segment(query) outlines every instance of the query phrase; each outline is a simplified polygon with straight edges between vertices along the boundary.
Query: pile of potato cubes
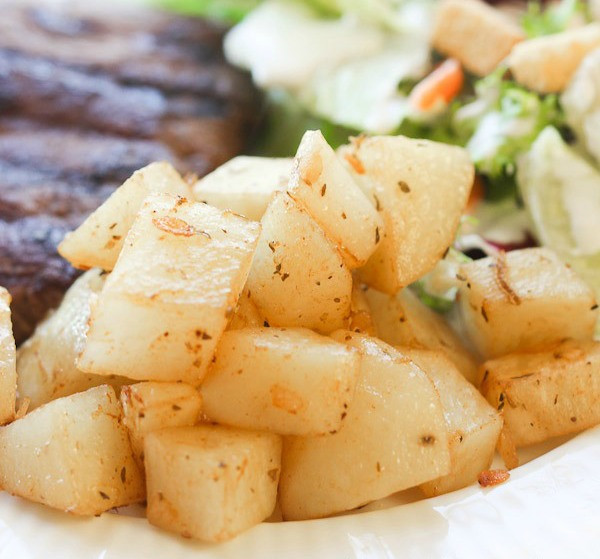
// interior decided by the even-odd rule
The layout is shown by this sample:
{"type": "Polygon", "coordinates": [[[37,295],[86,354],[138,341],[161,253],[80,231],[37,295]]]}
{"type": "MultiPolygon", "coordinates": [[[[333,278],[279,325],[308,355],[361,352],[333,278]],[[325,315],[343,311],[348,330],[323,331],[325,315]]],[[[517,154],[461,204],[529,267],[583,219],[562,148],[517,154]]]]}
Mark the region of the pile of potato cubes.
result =
{"type": "Polygon", "coordinates": [[[185,536],[211,542],[226,540],[279,511],[284,520],[313,519],[350,510],[410,487],[419,486],[427,497],[471,485],[490,464],[498,440],[507,460],[516,463],[515,447],[598,423],[600,412],[590,404],[600,396],[600,352],[592,337],[598,309],[591,291],[547,249],[530,249],[465,264],[455,271],[466,338],[450,328],[443,317],[424,305],[407,286],[432,270],[451,246],[473,182],[473,166],[462,148],[400,137],[360,137],[335,152],[318,132],[306,132],[295,159],[236,158],[193,185],[166,163],[155,163],[137,172],[60,245],[60,253],[76,267],[87,270],[15,356],[7,294],[0,301],[1,378],[0,486],[8,492],[75,514],[96,515],[114,507],[146,501],[149,522],[185,536]],[[487,402],[474,385],[480,382],[487,402]]]}

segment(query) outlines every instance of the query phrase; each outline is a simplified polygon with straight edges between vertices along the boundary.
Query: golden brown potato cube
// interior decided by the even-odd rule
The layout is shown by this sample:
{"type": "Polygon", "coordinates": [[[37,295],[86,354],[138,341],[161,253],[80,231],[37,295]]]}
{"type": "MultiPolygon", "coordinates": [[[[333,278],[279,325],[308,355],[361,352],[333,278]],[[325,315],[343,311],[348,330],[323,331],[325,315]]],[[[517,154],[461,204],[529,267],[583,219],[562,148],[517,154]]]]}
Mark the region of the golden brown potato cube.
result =
{"type": "Polygon", "coordinates": [[[550,93],[563,91],[586,55],[600,46],[600,23],[592,23],[583,27],[579,27],[554,34],[530,39],[515,46],[508,58],[508,65],[516,81],[530,89],[542,93],[550,93]]]}
{"type": "Polygon", "coordinates": [[[12,329],[10,305],[11,301],[11,296],[4,288],[0,287],[0,424],[4,424],[10,422],[14,418],[15,412],[16,388],[17,377],[16,370],[16,351],[15,342],[12,329]]]}
{"type": "Polygon", "coordinates": [[[112,270],[122,249],[125,238],[145,198],[152,193],[167,193],[191,198],[191,189],[172,166],[164,161],[149,165],[137,171],[120,187],[74,231],[67,234],[58,247],[59,253],[75,267],[83,269],[97,267],[107,270],[112,270]]]}
{"type": "Polygon", "coordinates": [[[410,139],[400,136],[380,136],[354,139],[353,143],[339,150],[355,179],[371,197],[384,220],[384,232],[378,247],[360,273],[361,279],[366,283],[389,294],[394,294],[431,270],[452,243],[473,182],[474,170],[468,154],[464,149],[434,142],[410,139]]]}
{"type": "Polygon", "coordinates": [[[163,429],[149,434],[145,442],[145,454],[147,481],[147,516],[150,523],[181,535],[210,542],[225,541],[269,517],[275,506],[280,468],[281,440],[277,435],[238,430],[215,426],[196,426],[163,429]]]}
{"type": "Polygon", "coordinates": [[[478,0],[442,0],[439,5],[432,38],[432,46],[441,53],[459,60],[466,69],[479,76],[485,76],[492,72],[511,51],[513,46],[525,38],[523,30],[501,11],[478,0]]]}
{"type": "Polygon", "coordinates": [[[502,425],[502,417],[461,374],[452,362],[443,353],[426,350],[400,348],[400,351],[414,362],[430,377],[439,393],[449,431],[449,446],[451,461],[450,473],[437,479],[425,483],[419,486],[427,497],[438,495],[460,489],[477,481],[479,474],[490,467],[502,425]]]}
{"type": "Polygon", "coordinates": [[[105,277],[99,269],[93,269],[82,275],[67,291],[59,307],[38,325],[33,335],[17,350],[17,391],[20,405],[25,399],[29,400],[29,411],[56,398],[67,396],[103,384],[109,384],[116,389],[132,381],[123,377],[95,375],[82,372],[77,368],[76,361],[85,344],[87,326],[90,315],[91,300],[101,291],[105,277]]]}
{"type": "Polygon", "coordinates": [[[264,326],[264,320],[258,309],[252,300],[250,291],[246,288],[245,288],[239,298],[236,308],[230,321],[227,327],[228,330],[234,330],[238,329],[260,327],[264,326]]]}
{"type": "Polygon", "coordinates": [[[194,425],[199,417],[202,400],[198,390],[190,385],[184,383],[152,382],[144,382],[123,387],[120,395],[120,399],[123,411],[123,423],[128,429],[132,449],[140,470],[144,470],[144,439],[147,434],[162,428],[194,425]]]}
{"type": "Polygon", "coordinates": [[[404,289],[394,296],[390,296],[370,288],[364,292],[370,307],[374,323],[379,337],[388,344],[397,346],[435,350],[443,353],[450,359],[469,382],[475,382],[477,371],[477,363],[458,336],[450,327],[442,316],[423,304],[410,289],[404,289]]]}
{"type": "Polygon", "coordinates": [[[272,327],[229,331],[225,333],[220,341],[214,361],[201,386],[204,414],[208,419],[222,424],[283,434],[306,435],[318,435],[334,432],[340,429],[353,396],[360,365],[360,356],[356,350],[305,329],[281,329],[272,327]]]}
{"type": "Polygon", "coordinates": [[[481,391],[490,404],[503,414],[505,427],[515,446],[520,447],[540,442],[556,436],[575,433],[600,423],[600,343],[567,341],[543,351],[516,353],[488,361],[482,366],[483,376],[481,391]]]}
{"type": "Polygon", "coordinates": [[[113,388],[108,386],[99,386],[84,392],[55,400],[0,429],[0,486],[9,493],[65,511],[80,515],[96,515],[112,508],[142,501],[144,497],[144,483],[132,454],[126,428],[121,424],[121,409],[113,388]]]}
{"type": "Polygon", "coordinates": [[[347,329],[357,333],[362,333],[371,336],[377,336],[377,331],[373,319],[368,301],[365,292],[369,287],[355,281],[353,284],[350,313],[347,329]]]}
{"type": "Polygon", "coordinates": [[[305,210],[301,209],[289,195],[283,193],[275,195],[262,220],[262,230],[246,286],[251,293],[252,299],[269,325],[276,326],[305,327],[326,334],[343,326],[349,313],[352,287],[352,276],[336,246],[328,239],[323,231],[305,210]]]}
{"type": "Polygon", "coordinates": [[[488,358],[555,343],[564,339],[592,340],[598,312],[593,290],[550,250],[545,248],[529,248],[471,262],[462,266],[459,273],[461,284],[459,295],[461,311],[466,329],[472,341],[483,357],[488,358]]]}
{"type": "Polygon", "coordinates": [[[225,163],[214,171],[197,181],[193,188],[196,199],[223,210],[229,209],[252,220],[260,221],[274,193],[283,190],[287,187],[293,164],[293,158],[275,158],[244,156],[238,156],[225,163]]]}
{"type": "Polygon", "coordinates": [[[337,434],[318,437],[285,437],[280,488],[280,503],[284,519],[291,520],[317,518],[352,509],[399,491],[448,474],[451,466],[448,448],[448,432],[439,396],[433,384],[424,372],[400,352],[376,339],[346,331],[334,333],[334,338],[360,350],[362,354],[361,370],[355,394],[342,427],[337,434]]]}
{"type": "Polygon", "coordinates": [[[340,250],[349,268],[356,268],[362,266],[376,249],[383,235],[383,220],[324,138],[320,131],[306,131],[296,154],[295,165],[291,174],[288,191],[297,203],[305,208],[340,250]]]}
{"type": "Polygon", "coordinates": [[[108,278],[92,312],[86,344],[78,362],[79,368],[86,372],[105,375],[117,374],[140,380],[200,382],[211,360],[218,341],[235,307],[247,276],[260,230],[259,224],[203,204],[164,194],[147,197],[132,227],[116,266],[108,278]]]}

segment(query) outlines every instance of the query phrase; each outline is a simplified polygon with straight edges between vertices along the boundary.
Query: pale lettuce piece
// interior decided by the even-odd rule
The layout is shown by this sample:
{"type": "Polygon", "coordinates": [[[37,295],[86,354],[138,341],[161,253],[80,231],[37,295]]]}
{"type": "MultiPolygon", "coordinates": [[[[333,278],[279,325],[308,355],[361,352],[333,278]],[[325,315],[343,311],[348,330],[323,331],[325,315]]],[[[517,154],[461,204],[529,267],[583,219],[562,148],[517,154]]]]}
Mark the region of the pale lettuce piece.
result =
{"type": "Polygon", "coordinates": [[[600,49],[596,49],[586,56],[562,96],[561,101],[568,123],[574,130],[579,140],[587,150],[596,160],[600,162],[600,49]]]}
{"type": "MultiPolygon", "coordinates": [[[[507,166],[511,166],[514,162],[514,153],[520,149],[521,138],[530,136],[535,131],[535,119],[529,116],[525,117],[515,117],[511,115],[506,115],[499,111],[492,111],[482,118],[473,135],[466,146],[474,162],[482,172],[493,175],[498,174],[507,166]]],[[[509,172],[512,172],[512,167],[508,167],[509,172]]]]}
{"type": "Polygon", "coordinates": [[[186,15],[190,15],[202,17],[227,23],[236,23],[240,21],[251,11],[258,6],[261,0],[154,0],[150,0],[153,4],[162,9],[171,10],[186,15]]]}
{"type": "Polygon", "coordinates": [[[398,38],[389,41],[389,46],[379,53],[343,64],[332,70],[320,70],[300,92],[299,99],[311,112],[345,126],[377,134],[393,133],[407,116],[415,116],[407,97],[398,89],[398,84],[407,79],[420,79],[430,68],[429,49],[427,43],[418,41],[413,38],[398,38]]]}
{"type": "Polygon", "coordinates": [[[473,133],[466,146],[478,170],[492,180],[504,177],[514,177],[516,170],[516,161],[519,155],[527,151],[542,129],[549,125],[561,125],[562,116],[556,95],[541,96],[534,92],[529,91],[515,83],[502,79],[502,70],[477,83],[476,87],[477,99],[461,108],[455,113],[454,124],[457,131],[473,129],[473,133]]]}
{"type": "Polygon", "coordinates": [[[527,11],[522,18],[522,26],[527,34],[530,38],[542,36],[562,32],[575,25],[587,23],[588,19],[586,2],[581,0],[561,0],[560,2],[550,3],[548,7],[542,8],[541,2],[528,2],[527,11]]]}
{"type": "Polygon", "coordinates": [[[529,234],[532,229],[530,218],[525,209],[518,202],[515,197],[508,197],[498,201],[491,202],[484,200],[478,204],[475,215],[475,219],[464,220],[461,224],[457,241],[462,247],[465,243],[461,239],[465,236],[476,235],[487,242],[500,247],[525,245],[530,241],[529,234]]]}
{"type": "Polygon", "coordinates": [[[429,35],[432,25],[435,6],[438,0],[308,0],[312,5],[328,13],[341,14],[352,13],[366,21],[401,32],[413,32],[422,36],[429,35]]]}
{"type": "Polygon", "coordinates": [[[334,67],[346,61],[378,52],[383,48],[387,37],[385,31],[364,23],[353,17],[343,17],[335,19],[320,19],[318,13],[302,3],[280,2],[271,0],[262,4],[226,35],[224,43],[225,54],[230,63],[250,71],[255,83],[264,88],[281,87],[296,89],[302,87],[320,67],[334,67]]]}
{"type": "Polygon", "coordinates": [[[600,171],[565,143],[556,129],[548,126],[539,136],[529,152],[519,160],[517,180],[524,200],[533,221],[540,241],[558,253],[595,291],[600,299],[600,171]]]}

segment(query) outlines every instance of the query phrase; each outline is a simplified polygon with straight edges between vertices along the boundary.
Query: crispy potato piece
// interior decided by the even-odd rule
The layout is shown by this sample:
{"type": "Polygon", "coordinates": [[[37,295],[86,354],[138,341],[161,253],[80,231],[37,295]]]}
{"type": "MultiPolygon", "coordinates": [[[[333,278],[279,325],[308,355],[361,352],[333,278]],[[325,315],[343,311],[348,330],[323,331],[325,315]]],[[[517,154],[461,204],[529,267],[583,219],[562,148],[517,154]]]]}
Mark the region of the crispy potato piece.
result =
{"type": "Polygon", "coordinates": [[[9,493],[65,511],[80,515],[96,515],[115,507],[139,502],[144,499],[144,483],[133,457],[126,429],[121,423],[121,410],[113,388],[108,386],[99,386],[84,392],[55,400],[0,429],[0,486],[9,493]]]}
{"type": "Polygon", "coordinates": [[[147,516],[150,523],[185,536],[211,542],[227,540],[267,518],[275,507],[280,468],[281,440],[279,436],[214,426],[197,426],[164,429],[150,434],[146,437],[145,447],[148,503],[147,516]]]}
{"type": "Polygon", "coordinates": [[[101,291],[105,277],[98,268],[81,275],[66,293],[59,308],[38,325],[33,335],[17,350],[17,389],[20,405],[28,398],[30,410],[57,398],[66,396],[104,384],[109,384],[117,390],[123,385],[132,381],[115,375],[105,376],[84,373],[77,368],[76,361],[85,344],[87,327],[90,314],[90,302],[101,291]]]}
{"type": "Polygon", "coordinates": [[[268,325],[310,328],[325,334],[344,326],[345,320],[349,314],[352,286],[352,276],[345,264],[338,249],[330,242],[322,230],[306,211],[300,208],[289,195],[283,193],[275,195],[262,220],[262,230],[246,286],[251,293],[251,297],[266,320],[268,325]]]}
{"type": "Polygon", "coordinates": [[[144,472],[144,441],[147,434],[162,428],[194,425],[198,420],[202,403],[202,399],[197,389],[188,384],[182,383],[143,382],[124,387],[121,392],[120,399],[123,412],[123,424],[127,427],[133,453],[140,470],[144,472]]]}
{"type": "Polygon", "coordinates": [[[194,194],[197,200],[205,202],[220,209],[229,209],[250,219],[260,221],[275,191],[285,190],[293,167],[293,158],[276,158],[245,156],[239,156],[232,159],[198,181],[193,187],[194,194]]]}
{"type": "Polygon", "coordinates": [[[430,379],[413,363],[398,351],[377,339],[344,331],[334,333],[334,339],[344,341],[362,352],[361,372],[355,394],[343,426],[337,434],[320,437],[286,437],[284,443],[280,489],[280,501],[283,517],[288,520],[316,518],[355,508],[369,502],[449,473],[450,463],[447,428],[439,396],[430,379]]]}
{"type": "Polygon", "coordinates": [[[511,51],[514,45],[526,38],[523,30],[515,23],[499,10],[478,0],[443,0],[439,5],[432,38],[432,46],[441,53],[459,60],[467,70],[479,76],[485,76],[492,72],[511,51]]]}
{"type": "Polygon", "coordinates": [[[461,287],[459,293],[460,306],[466,330],[474,344],[484,358],[495,357],[515,351],[524,350],[555,343],[566,338],[582,340],[592,340],[598,312],[593,290],[550,250],[545,248],[531,248],[510,252],[464,264],[460,269],[461,287]]]}
{"type": "Polygon", "coordinates": [[[234,313],[228,325],[227,330],[233,330],[247,328],[261,327],[264,326],[264,320],[258,309],[252,300],[250,291],[246,288],[245,288],[240,296],[234,313]]]}
{"type": "Polygon", "coordinates": [[[203,204],[164,194],[156,194],[147,198],[129,234],[115,269],[109,276],[92,312],[86,344],[78,363],[82,371],[103,375],[117,374],[140,380],[185,381],[192,384],[200,382],[211,360],[217,343],[237,302],[247,276],[260,230],[259,224],[203,204]]]}
{"type": "Polygon", "coordinates": [[[501,416],[461,374],[452,362],[443,353],[416,349],[400,348],[401,353],[407,356],[414,362],[430,377],[439,393],[449,431],[449,447],[451,459],[451,472],[445,476],[425,483],[419,486],[427,497],[438,495],[460,489],[476,482],[480,473],[488,468],[492,461],[503,422],[501,416]]]}
{"type": "Polygon", "coordinates": [[[352,290],[350,313],[347,329],[357,333],[362,333],[371,336],[376,337],[377,333],[369,304],[365,294],[368,287],[355,281],[352,290]]]}
{"type": "Polygon", "coordinates": [[[583,27],[579,27],[559,33],[527,40],[515,46],[508,58],[508,65],[516,81],[530,89],[542,93],[560,92],[564,90],[582,61],[588,53],[600,46],[600,23],[592,23],[583,27]]]}
{"type": "Polygon", "coordinates": [[[192,192],[189,186],[169,163],[161,162],[151,164],[137,171],[120,187],[74,231],[67,234],[58,247],[58,252],[76,268],[86,269],[98,267],[108,271],[112,270],[122,249],[125,238],[145,198],[152,193],[169,193],[186,197],[191,197],[192,192]]]}
{"type": "Polygon", "coordinates": [[[306,209],[340,250],[348,267],[352,269],[362,266],[374,252],[383,236],[383,220],[328,144],[320,131],[307,131],[303,137],[296,155],[295,165],[291,174],[288,191],[297,203],[306,209]]]}
{"type": "Polygon", "coordinates": [[[11,295],[2,287],[0,287],[0,402],[0,424],[4,424],[12,421],[15,415],[16,387],[17,378],[16,367],[16,351],[15,342],[12,329],[10,305],[11,301],[11,295]]]}
{"type": "Polygon", "coordinates": [[[305,329],[258,328],[231,331],[224,334],[217,349],[216,358],[201,386],[204,403],[203,412],[209,420],[238,427],[267,431],[287,435],[319,435],[334,432],[340,429],[353,396],[360,365],[360,355],[356,350],[305,329]]]}
{"type": "Polygon", "coordinates": [[[377,209],[382,212],[384,220],[384,233],[378,248],[360,272],[361,279],[366,283],[389,294],[394,294],[431,270],[443,256],[453,240],[473,183],[474,173],[473,166],[466,151],[461,148],[423,140],[413,140],[401,136],[387,137],[354,138],[353,144],[340,150],[355,178],[366,192],[370,193],[377,209]]]}
{"type": "Polygon", "coordinates": [[[419,301],[418,297],[408,289],[404,289],[395,296],[389,296],[370,288],[364,293],[369,304],[378,335],[381,339],[390,345],[434,350],[444,353],[456,366],[468,381],[474,383],[477,375],[478,364],[457,335],[446,322],[443,317],[419,301]]]}
{"type": "Polygon", "coordinates": [[[502,413],[507,430],[514,445],[520,447],[540,442],[556,436],[575,433],[600,423],[600,408],[597,403],[600,398],[600,343],[567,341],[550,349],[538,352],[516,353],[488,361],[482,366],[483,376],[481,391],[488,401],[502,413]]]}

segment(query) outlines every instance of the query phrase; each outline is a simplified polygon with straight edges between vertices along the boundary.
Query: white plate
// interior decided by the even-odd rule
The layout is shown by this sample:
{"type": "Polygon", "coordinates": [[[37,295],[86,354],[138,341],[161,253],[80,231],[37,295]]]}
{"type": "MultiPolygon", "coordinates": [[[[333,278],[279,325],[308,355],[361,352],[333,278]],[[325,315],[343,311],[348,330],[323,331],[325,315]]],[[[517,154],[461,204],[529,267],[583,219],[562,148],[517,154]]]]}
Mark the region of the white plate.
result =
{"type": "Polygon", "coordinates": [[[474,486],[448,495],[372,511],[314,521],[262,524],[225,544],[208,546],[170,535],[152,527],[143,519],[107,514],[97,518],[83,519],[56,512],[0,493],[0,559],[146,559],[154,557],[169,559],[241,559],[250,558],[273,559],[413,559],[453,558],[546,559],[595,559],[600,557],[600,427],[583,434],[512,472],[510,482],[485,490],[474,486]]]}

